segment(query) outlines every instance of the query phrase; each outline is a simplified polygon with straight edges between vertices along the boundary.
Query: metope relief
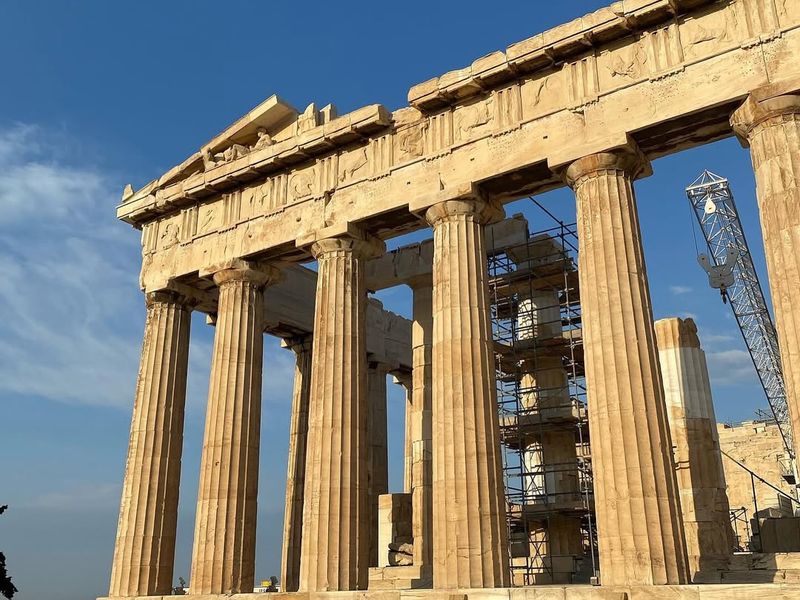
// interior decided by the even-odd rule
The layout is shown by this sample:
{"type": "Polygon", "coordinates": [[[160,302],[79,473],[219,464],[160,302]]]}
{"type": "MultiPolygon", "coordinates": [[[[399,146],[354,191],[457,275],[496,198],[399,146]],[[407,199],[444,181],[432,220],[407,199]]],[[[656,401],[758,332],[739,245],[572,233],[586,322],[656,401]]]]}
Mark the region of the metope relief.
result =
{"type": "Polygon", "coordinates": [[[179,244],[180,240],[180,224],[178,220],[181,218],[179,214],[178,216],[162,220],[159,224],[157,250],[167,250],[179,244]]]}
{"type": "Polygon", "coordinates": [[[289,200],[294,202],[313,195],[314,193],[314,183],[315,173],[313,168],[297,171],[289,176],[289,200]]]}
{"type": "Polygon", "coordinates": [[[494,117],[494,97],[490,96],[484,100],[481,100],[470,105],[460,107],[456,109],[453,118],[456,141],[464,141],[475,137],[489,131],[494,117]]]}
{"type": "Polygon", "coordinates": [[[641,40],[635,41],[627,41],[614,49],[602,52],[597,59],[599,72],[599,88],[605,91],[616,89],[642,80],[648,75],[649,58],[646,50],[641,40]]]}
{"type": "Polygon", "coordinates": [[[776,5],[780,24],[787,25],[797,23],[800,19],[800,3],[796,0],[778,0],[776,5]]]}
{"type": "Polygon", "coordinates": [[[683,53],[687,61],[706,58],[711,54],[729,49],[733,46],[736,40],[735,16],[731,7],[723,9],[699,14],[686,19],[680,23],[680,37],[683,48],[683,53]]]}
{"type": "Polygon", "coordinates": [[[523,83],[520,90],[523,118],[528,120],[537,118],[556,111],[563,107],[564,97],[564,70],[559,70],[538,76],[523,83]]]}
{"type": "Polygon", "coordinates": [[[339,182],[343,183],[366,176],[368,172],[368,165],[369,161],[366,147],[362,147],[352,151],[341,154],[339,160],[339,182]]]}
{"type": "Polygon", "coordinates": [[[421,157],[424,151],[424,135],[428,125],[426,121],[399,129],[392,138],[394,145],[394,155],[396,158],[396,163],[401,163],[421,157]]]}

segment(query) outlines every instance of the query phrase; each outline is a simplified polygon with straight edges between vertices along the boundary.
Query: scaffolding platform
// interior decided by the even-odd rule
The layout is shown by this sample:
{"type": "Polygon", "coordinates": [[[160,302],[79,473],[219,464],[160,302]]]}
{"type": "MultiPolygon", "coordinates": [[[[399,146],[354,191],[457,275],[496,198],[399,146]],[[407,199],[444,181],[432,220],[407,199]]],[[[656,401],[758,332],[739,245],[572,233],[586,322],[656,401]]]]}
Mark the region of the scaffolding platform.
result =
{"type": "MultiPolygon", "coordinates": [[[[574,226],[559,223],[557,227],[529,236],[527,243],[492,249],[488,255],[490,296],[496,368],[497,393],[507,508],[507,523],[512,549],[511,573],[514,586],[548,583],[587,583],[598,568],[586,399],[582,323],[576,262],[577,240],[574,226]],[[563,527],[570,526],[572,545],[565,558],[563,547],[551,550],[548,540],[551,527],[563,527]]],[[[555,535],[563,540],[563,531],[555,535]]]]}

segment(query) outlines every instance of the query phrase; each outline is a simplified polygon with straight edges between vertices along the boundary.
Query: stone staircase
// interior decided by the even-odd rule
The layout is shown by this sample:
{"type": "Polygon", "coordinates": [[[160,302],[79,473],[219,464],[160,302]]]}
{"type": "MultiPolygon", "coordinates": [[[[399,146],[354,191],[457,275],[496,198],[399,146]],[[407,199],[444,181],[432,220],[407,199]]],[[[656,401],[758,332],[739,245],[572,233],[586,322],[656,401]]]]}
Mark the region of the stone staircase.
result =
{"type": "Polygon", "coordinates": [[[740,554],[734,554],[727,570],[714,572],[700,573],[695,579],[694,583],[721,583],[725,584],[744,583],[800,583],[800,553],[744,553],[740,554]]]}
{"type": "Polygon", "coordinates": [[[426,588],[432,587],[432,576],[428,569],[423,570],[420,566],[398,566],[374,567],[369,569],[369,579],[368,590],[404,590],[426,588]]]}

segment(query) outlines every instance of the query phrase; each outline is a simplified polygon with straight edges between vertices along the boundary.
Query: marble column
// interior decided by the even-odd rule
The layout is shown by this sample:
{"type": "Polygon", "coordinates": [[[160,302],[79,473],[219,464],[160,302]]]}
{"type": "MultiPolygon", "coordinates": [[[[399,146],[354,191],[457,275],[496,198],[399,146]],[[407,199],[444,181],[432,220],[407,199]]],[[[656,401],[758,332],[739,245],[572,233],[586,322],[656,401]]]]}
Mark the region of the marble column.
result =
{"type": "Polygon", "coordinates": [[[672,442],[675,449],[677,480],[686,541],[690,575],[724,569],[728,565],[733,549],[733,539],[722,459],[705,355],[700,345],[695,324],[691,319],[668,318],[654,322],[672,442]]]}
{"type": "Polygon", "coordinates": [[[579,243],[579,268],[588,406],[601,577],[603,585],[679,584],[688,582],[686,555],[660,371],[656,351],[649,290],[632,181],[649,166],[637,150],[593,154],[571,164],[566,172],[567,183],[575,190],[577,202],[577,224],[579,243]]]}
{"type": "MultiPolygon", "coordinates": [[[[563,366],[561,356],[551,355],[543,345],[541,353],[524,362],[522,409],[536,413],[544,426],[524,453],[523,460],[528,472],[527,491],[533,502],[544,502],[556,506],[577,506],[581,501],[578,472],[575,425],[557,428],[545,426],[573,413],[567,372],[563,366]]],[[[561,308],[558,292],[553,289],[534,291],[519,303],[517,323],[519,339],[536,339],[542,341],[562,336],[561,308]]],[[[547,534],[541,536],[545,556],[583,556],[583,550],[580,518],[553,513],[542,526],[547,534]]],[[[570,573],[554,573],[553,583],[570,583],[570,573]]]]}
{"type": "Polygon", "coordinates": [[[156,292],[146,294],[147,312],[139,372],[138,376],[111,578],[109,596],[151,596],[171,593],[172,583],[184,423],[184,416],[191,310],[182,298],[171,292],[156,292]]]}
{"type": "Polygon", "coordinates": [[[190,586],[193,594],[252,593],[254,582],[263,345],[263,286],[279,277],[276,270],[243,262],[235,267],[217,271],[212,278],[220,290],[214,342],[205,429],[200,469],[200,476],[190,586]]]}
{"type": "Polygon", "coordinates": [[[403,482],[403,493],[411,493],[412,489],[413,469],[413,416],[412,397],[411,390],[407,390],[406,397],[404,420],[404,459],[403,482]]]}
{"type": "Polygon", "coordinates": [[[786,95],[758,101],[754,94],[732,116],[732,124],[743,145],[749,146],[756,179],[756,188],[771,295],[780,350],[787,402],[791,419],[795,457],[800,455],[800,302],[797,297],[800,286],[800,95],[786,95]]]}
{"type": "Polygon", "coordinates": [[[368,401],[367,435],[369,442],[368,467],[369,513],[369,528],[370,542],[369,567],[377,567],[379,554],[378,543],[378,496],[388,493],[387,398],[387,386],[386,379],[389,367],[379,362],[370,361],[368,366],[367,389],[368,401]]]}
{"type": "Polygon", "coordinates": [[[367,366],[365,325],[366,291],[364,283],[364,260],[382,253],[383,243],[364,235],[360,240],[353,237],[337,237],[318,240],[310,247],[318,263],[310,403],[305,502],[303,520],[300,591],[309,592],[366,589],[369,563],[369,539],[367,459],[369,441],[367,435],[367,366]]]}
{"type": "Polygon", "coordinates": [[[434,250],[433,267],[432,400],[433,488],[433,582],[436,589],[502,587],[509,585],[508,549],[495,382],[495,368],[489,312],[484,224],[494,215],[502,212],[498,207],[480,199],[465,198],[441,202],[428,209],[426,217],[433,228],[434,250]]]}
{"type": "Polygon", "coordinates": [[[433,515],[432,490],[433,463],[432,458],[432,334],[433,330],[432,299],[432,282],[430,277],[411,285],[413,294],[412,322],[412,387],[410,407],[411,469],[410,491],[412,495],[412,529],[414,554],[413,563],[420,568],[421,576],[425,579],[431,576],[433,533],[432,529],[433,515]]]}
{"type": "Polygon", "coordinates": [[[283,537],[280,582],[284,592],[293,592],[298,590],[302,533],[302,525],[307,443],[309,402],[311,371],[312,336],[309,335],[284,341],[284,345],[295,353],[296,357],[290,426],[283,537]]]}

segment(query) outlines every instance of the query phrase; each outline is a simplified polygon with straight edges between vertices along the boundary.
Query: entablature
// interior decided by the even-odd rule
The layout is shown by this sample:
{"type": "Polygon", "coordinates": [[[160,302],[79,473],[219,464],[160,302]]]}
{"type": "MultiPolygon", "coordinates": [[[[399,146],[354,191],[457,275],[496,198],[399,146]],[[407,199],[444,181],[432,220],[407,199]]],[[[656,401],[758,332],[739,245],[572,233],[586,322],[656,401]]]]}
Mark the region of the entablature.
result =
{"type": "MultiPolygon", "coordinates": [[[[190,278],[208,266],[231,258],[309,260],[309,254],[295,243],[324,228],[356,225],[383,239],[426,226],[418,217],[432,203],[473,190],[503,202],[562,186],[559,168],[583,156],[627,145],[633,140],[650,159],[732,135],[729,116],[751,91],[768,86],[793,92],[800,76],[800,2],[764,0],[718,0],[714,2],[640,1],[617,4],[507,49],[504,61],[534,54],[546,47],[563,47],[564,62],[543,63],[531,71],[516,69],[513,79],[491,78],[491,86],[436,107],[428,101],[390,113],[377,104],[339,118],[315,116],[314,123],[331,118],[327,123],[180,179],[149,186],[128,196],[118,210],[119,217],[143,229],[142,288],[156,291],[175,278],[190,278]],[[586,41],[584,50],[568,41],[576,36],[586,41]]],[[[480,68],[499,65],[497,56],[477,63],[480,68]]],[[[460,78],[444,76],[447,90],[460,78]]]]}

